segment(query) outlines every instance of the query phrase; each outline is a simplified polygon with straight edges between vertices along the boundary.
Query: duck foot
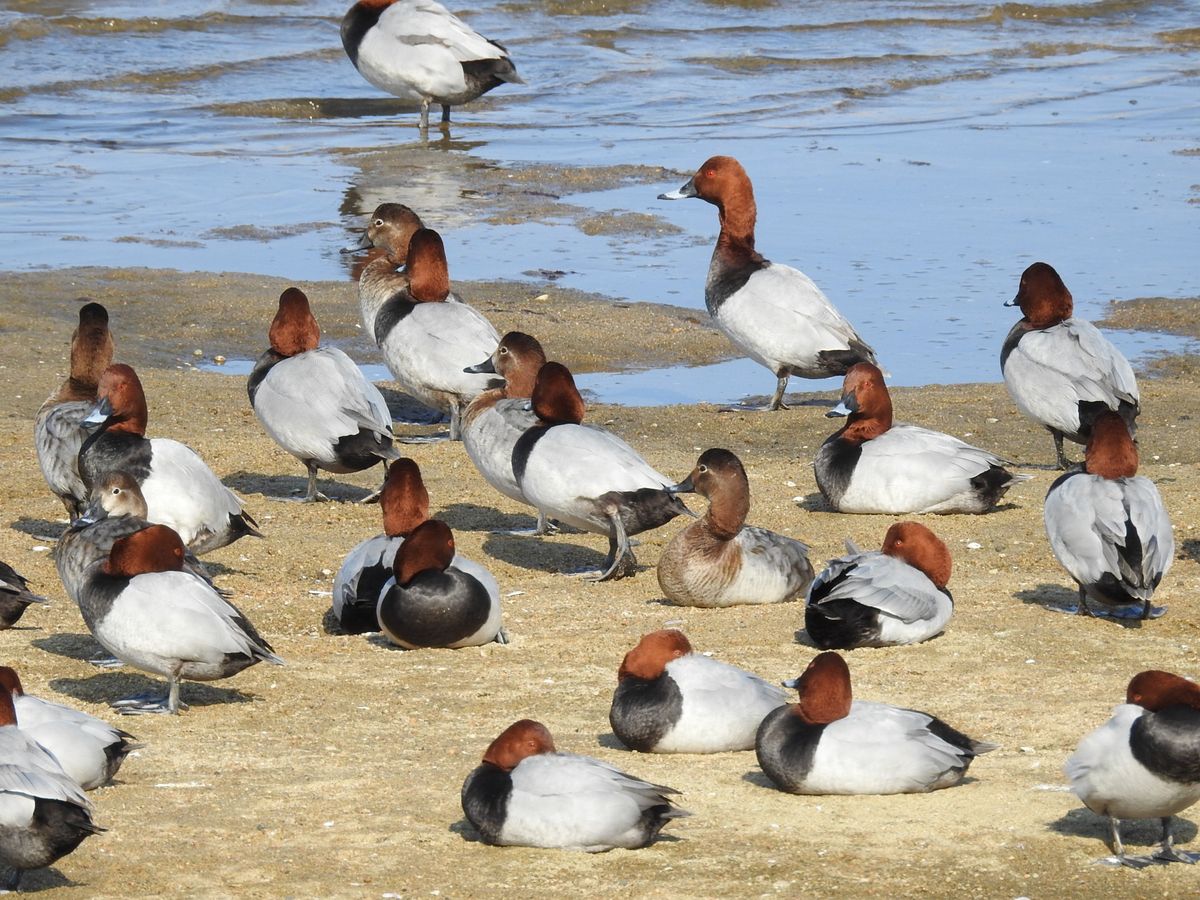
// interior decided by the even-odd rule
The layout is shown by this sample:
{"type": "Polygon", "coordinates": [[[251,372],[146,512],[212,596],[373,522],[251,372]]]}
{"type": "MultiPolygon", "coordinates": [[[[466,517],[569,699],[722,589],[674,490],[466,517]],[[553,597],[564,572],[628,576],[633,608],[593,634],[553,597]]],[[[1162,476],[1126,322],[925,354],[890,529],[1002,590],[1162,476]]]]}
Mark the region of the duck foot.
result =
{"type": "Polygon", "coordinates": [[[1165,865],[1166,861],[1157,861],[1151,856],[1135,856],[1121,855],[1119,856],[1109,856],[1096,860],[1097,864],[1114,867],[1121,866],[1137,870],[1144,869],[1154,865],[1165,865]]]}
{"type": "Polygon", "coordinates": [[[177,713],[179,709],[188,709],[187,704],[177,700],[177,706],[172,708],[170,694],[162,695],[151,693],[146,693],[111,702],[110,706],[123,715],[138,715],[155,714],[172,715],[177,713]]]}
{"type": "Polygon", "coordinates": [[[426,435],[404,436],[395,438],[396,443],[409,444],[428,444],[444,442],[452,439],[449,431],[426,435]]]}
{"type": "Polygon", "coordinates": [[[502,645],[506,645],[510,642],[508,636],[502,627],[497,633],[493,641],[502,645]]]}
{"type": "Polygon", "coordinates": [[[112,656],[99,657],[88,660],[89,664],[101,669],[113,669],[122,667],[125,664],[119,659],[112,656]]]}

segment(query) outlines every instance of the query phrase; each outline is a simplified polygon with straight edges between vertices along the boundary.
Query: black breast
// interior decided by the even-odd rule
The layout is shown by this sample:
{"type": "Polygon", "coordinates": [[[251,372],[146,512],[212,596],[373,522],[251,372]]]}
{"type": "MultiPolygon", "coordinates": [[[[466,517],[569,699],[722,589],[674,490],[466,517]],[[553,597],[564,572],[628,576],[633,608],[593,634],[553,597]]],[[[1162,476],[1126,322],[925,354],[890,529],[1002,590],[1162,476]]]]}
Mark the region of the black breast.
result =
{"type": "Polygon", "coordinates": [[[680,718],[682,710],[682,695],[675,681],[665,673],[654,679],[645,679],[629,676],[620,679],[611,704],[609,720],[615,734],[629,748],[642,752],[651,752],[680,718]]]}
{"type": "Polygon", "coordinates": [[[248,381],[248,395],[252,407],[257,391],[261,383],[271,369],[279,362],[286,358],[272,349],[268,349],[259,358],[250,374],[248,381]]]}
{"type": "Polygon", "coordinates": [[[374,324],[374,334],[377,345],[382,346],[386,338],[399,322],[412,313],[416,305],[406,290],[397,293],[384,302],[376,316],[374,324]]]}
{"type": "Polygon", "coordinates": [[[510,773],[488,763],[484,763],[471,772],[463,784],[461,795],[462,808],[467,818],[479,832],[485,843],[497,845],[506,817],[507,805],[512,789],[512,781],[510,773]]]}
{"type": "Polygon", "coordinates": [[[345,15],[341,24],[341,37],[344,48],[352,62],[357,67],[358,53],[363,38],[368,30],[376,24],[382,14],[388,7],[384,5],[376,5],[368,6],[357,2],[345,15]]]}
{"type": "Polygon", "coordinates": [[[537,425],[526,430],[514,444],[511,457],[515,481],[520,485],[523,479],[530,455],[534,446],[549,430],[553,426],[537,425]]]}
{"type": "Polygon", "coordinates": [[[807,724],[793,713],[791,706],[784,706],[768,714],[758,729],[755,748],[758,761],[764,772],[783,790],[800,794],[812,769],[817,747],[826,725],[807,724]]]}
{"type": "Polygon", "coordinates": [[[143,436],[127,432],[115,432],[106,429],[94,433],[85,440],[80,450],[78,460],[81,477],[89,489],[107,474],[114,471],[125,471],[141,485],[149,475],[152,461],[152,443],[143,436]]]}
{"type": "Polygon", "coordinates": [[[486,588],[475,579],[451,567],[444,572],[428,571],[419,574],[405,588],[395,584],[380,600],[378,611],[379,623],[382,629],[409,644],[422,647],[445,647],[475,633],[487,622],[491,609],[491,598],[486,588]]]}
{"type": "Polygon", "coordinates": [[[818,452],[814,465],[815,474],[818,486],[828,502],[835,508],[840,507],[841,499],[848,488],[862,453],[862,443],[842,439],[840,431],[828,437],[818,452]]]}
{"type": "Polygon", "coordinates": [[[1186,784],[1200,783],[1200,712],[1187,706],[1171,706],[1157,712],[1146,712],[1132,724],[1130,735],[1130,747],[1135,759],[1153,773],[1166,780],[1186,784]]]}
{"type": "Polygon", "coordinates": [[[1004,340],[1001,351],[1000,362],[1002,373],[1008,357],[1015,349],[1023,336],[1029,333],[1029,329],[1026,326],[1026,322],[1023,318],[1014,325],[1004,340]]]}
{"type": "Polygon", "coordinates": [[[769,261],[756,254],[738,254],[736,261],[727,261],[721,256],[719,247],[713,255],[707,277],[705,289],[706,305],[711,315],[715,316],[725,301],[744,286],[752,275],[770,265],[769,261]]]}

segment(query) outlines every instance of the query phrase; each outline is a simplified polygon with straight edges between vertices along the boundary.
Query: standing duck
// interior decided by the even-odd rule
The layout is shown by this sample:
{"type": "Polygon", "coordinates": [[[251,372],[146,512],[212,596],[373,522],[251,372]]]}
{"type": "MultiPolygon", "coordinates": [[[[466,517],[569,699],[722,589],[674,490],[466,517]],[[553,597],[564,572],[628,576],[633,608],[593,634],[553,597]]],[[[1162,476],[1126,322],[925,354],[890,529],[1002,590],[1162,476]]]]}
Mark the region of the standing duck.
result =
{"type": "Polygon", "coordinates": [[[178,534],[165,525],[153,525],[115,541],[108,558],[93,565],[80,592],[79,602],[84,621],[97,641],[127,665],[168,678],[167,697],[134,697],[111,704],[125,714],[157,713],[177,714],[181,705],[179,680],[210,681],[229,677],[262,660],[282,666],[283,662],[240,611],[202,579],[184,569],[184,545],[178,534]]]}
{"type": "Polygon", "coordinates": [[[100,378],[97,402],[83,424],[94,429],[82,444],[79,455],[79,472],[90,491],[108,472],[126,470],[138,483],[148,508],[147,519],[174,528],[192,551],[202,555],[248,535],[262,537],[252,517],[242,509],[241,501],[217,477],[195,452],[180,442],[164,438],[146,439],[148,412],[145,394],[137,374],[126,364],[109,365],[100,378]]]}
{"type": "Polygon", "coordinates": [[[727,156],[715,156],[706,161],[689,181],[676,191],[659,195],[660,199],[700,198],[718,207],[720,231],[710,264],[705,289],[705,303],[715,323],[739,349],[774,373],[778,382],[768,409],[783,409],[783,397],[790,375],[816,379],[842,375],[857,362],[875,362],[874,352],[808,276],[796,269],[766,260],[755,248],[756,205],[751,181],[739,161],[727,156]]]}
{"type": "MultiPolygon", "coordinates": [[[[395,575],[393,565],[398,548],[414,530],[428,520],[430,501],[417,462],[403,457],[390,467],[379,501],[383,518],[384,532],[360,543],[348,553],[335,578],[333,590],[333,611],[343,630],[349,633],[375,632],[380,628],[377,612],[380,595],[384,587],[395,575]]],[[[487,583],[491,577],[482,566],[455,553],[451,563],[453,567],[474,577],[482,583],[487,583]]]]}
{"type": "MultiPolygon", "coordinates": [[[[519,437],[539,421],[529,404],[538,372],[547,359],[537,338],[515,331],[504,335],[490,357],[466,371],[495,374],[504,378],[504,386],[487,389],[471,402],[465,413],[462,436],[465,449],[478,470],[490,485],[512,500],[531,505],[520,488],[513,470],[513,450],[519,437]]],[[[544,513],[539,510],[535,534],[546,534],[550,529],[544,513]]]]}
{"type": "Polygon", "coordinates": [[[28,580],[6,563],[0,561],[0,630],[11,628],[21,617],[29,606],[34,603],[47,603],[47,599],[28,591],[28,580]]]}
{"type": "Polygon", "coordinates": [[[407,649],[427,647],[457,648],[483,645],[491,642],[508,643],[502,628],[499,589],[494,577],[482,567],[458,556],[450,527],[438,520],[429,520],[416,527],[395,551],[393,563],[394,578],[385,584],[378,598],[377,615],[380,628],[389,641],[407,649]]]}
{"type": "Polygon", "coordinates": [[[1119,863],[1138,869],[1157,861],[1195,863],[1199,856],[1174,849],[1170,817],[1200,801],[1200,686],[1168,672],[1152,670],[1139,673],[1128,684],[1125,703],[1116,707],[1109,721],[1084,737],[1064,767],[1073,793],[1094,813],[1108,817],[1113,850],[1119,863]],[[1161,849],[1151,858],[1126,856],[1120,836],[1120,819],[1160,818],[1162,827],[1161,849]]]}
{"type": "Polygon", "coordinates": [[[434,0],[360,0],[345,14],[341,26],[341,37],[346,53],[360,74],[373,86],[401,98],[421,101],[420,130],[427,130],[430,104],[436,103],[442,106],[442,123],[449,123],[451,106],[469,102],[503,83],[523,84],[504,46],[480,35],[434,0]]]}
{"type": "Polygon", "coordinates": [[[598,580],[620,578],[633,573],[636,563],[628,537],[656,527],[689,510],[670,490],[671,481],[649,466],[627,443],[604,429],[582,424],[584,403],[567,368],[556,362],[546,362],[537,376],[530,404],[539,421],[520,437],[512,452],[513,470],[519,487],[529,503],[551,516],[583,530],[609,536],[609,552],[598,580]]]}
{"type": "Polygon", "coordinates": [[[395,256],[395,245],[389,245],[387,255],[366,264],[359,281],[359,294],[364,322],[382,350],[388,367],[402,388],[423,403],[450,413],[450,439],[460,437],[460,417],[467,403],[495,383],[495,376],[465,371],[484,357],[489,356],[499,342],[499,334],[482,314],[451,293],[444,246],[438,232],[422,228],[412,235],[405,257],[395,256]],[[401,274],[393,270],[402,261],[406,267],[401,274]]]}
{"type": "Polygon", "coordinates": [[[914,522],[899,522],[888,528],[881,551],[863,552],[847,539],[847,555],[833,560],[810,586],[805,613],[806,632],[820,649],[846,649],[919,643],[942,633],[953,612],[953,599],[947,587],[953,565],[948,548],[928,527],[914,522]]]}
{"type": "Polygon", "coordinates": [[[892,402],[880,369],[869,363],[858,363],[845,375],[842,400],[826,417],[848,416],[847,425],[824,441],[813,464],[819,489],[834,510],[850,513],[910,514],[915,513],[983,513],[993,508],[1012,485],[1031,477],[1012,474],[1000,464],[1005,460],[947,434],[908,424],[892,423],[892,402]]]}
{"type": "Polygon", "coordinates": [[[657,569],[658,581],[667,599],[680,605],[710,608],[747,604],[776,603],[794,599],[805,591],[814,575],[805,543],[761,528],[744,525],[750,506],[749,485],[745,471],[738,457],[726,449],[714,448],[703,452],[687,479],[672,488],[672,492],[696,492],[710,500],[706,514],[674,537],[660,558],[657,569]]]}
{"type": "Polygon", "coordinates": [[[557,751],[550,733],[543,724],[525,718],[512,724],[489,745],[481,764],[466,777],[461,794],[463,812],[487,844],[555,848],[599,852],[615,848],[636,849],[649,845],[670,820],[691,814],[673,805],[674,789],[637,779],[598,759],[557,751]]]}
{"type": "Polygon", "coordinates": [[[927,792],[959,784],[975,756],[995,749],[995,745],[971,739],[928,713],[874,702],[853,700],[849,671],[842,657],[829,650],[816,656],[799,679],[784,684],[799,691],[799,702],[779,708],[764,719],[757,733],[756,752],[761,768],[781,790],[801,794],[883,794],[927,792]]]}
{"type": "Polygon", "coordinates": [[[1042,261],[1028,266],[1021,277],[1017,295],[1004,306],[1019,306],[1024,317],[1013,326],[1003,344],[1000,360],[1005,385],[1018,409],[1027,417],[1045,426],[1053,436],[1058,468],[1065,469],[1070,465],[1063,451],[1064,438],[1085,445],[1095,416],[1108,409],[1119,414],[1132,432],[1139,409],[1139,391],[1132,368],[1122,354],[1091,323],[1073,316],[1073,297],[1054,268],[1042,261]]]}
{"type": "Polygon", "coordinates": [[[0,687],[0,864],[12,869],[13,873],[4,884],[5,890],[16,891],[24,871],[48,866],[76,849],[83,840],[104,830],[93,823],[91,816],[92,806],[80,787],[62,768],[52,754],[19,729],[12,696],[0,687]]]}
{"type": "Polygon", "coordinates": [[[254,413],[275,442],[302,462],[309,472],[305,503],[326,499],[316,487],[318,469],[341,474],[364,470],[376,464],[400,458],[394,447],[391,416],[382,394],[343,351],[333,347],[319,347],[320,330],[305,294],[294,286],[281,293],[278,309],[269,331],[270,348],[261,355],[249,377],[248,394],[254,413]]]}
{"type": "Polygon", "coordinates": [[[1054,555],[1079,586],[1079,612],[1091,614],[1088,599],[1118,614],[1132,613],[1145,619],[1151,616],[1151,596],[1172,564],[1175,544],[1171,523],[1157,488],[1149,479],[1137,475],[1138,451],[1124,420],[1118,413],[1105,411],[1094,419],[1083,463],[1058,478],[1049,489],[1044,506],[1045,526],[1054,555]]]}
{"type": "Polygon", "coordinates": [[[120,768],[127,755],[139,746],[130,742],[133,736],[87,713],[25,693],[17,671],[3,665],[0,669],[0,687],[8,691],[12,697],[19,729],[52,753],[63,768],[84,790],[92,790],[110,782],[120,768]]]}
{"type": "Polygon", "coordinates": [[[749,672],[694,652],[689,641],[680,631],[671,629],[649,633],[623,658],[608,718],[615,734],[627,747],[642,752],[673,753],[709,753],[753,749],[759,724],[767,714],[786,702],[786,692],[749,672]]]}
{"type": "Polygon", "coordinates": [[[96,403],[99,378],[112,361],[114,350],[107,310],[100,303],[88,302],[79,309],[79,324],[72,337],[70,375],[39,409],[35,422],[35,441],[39,464],[48,485],[64,504],[69,518],[77,517],[87,501],[88,492],[78,471],[78,453],[85,436],[81,424],[96,403]]]}

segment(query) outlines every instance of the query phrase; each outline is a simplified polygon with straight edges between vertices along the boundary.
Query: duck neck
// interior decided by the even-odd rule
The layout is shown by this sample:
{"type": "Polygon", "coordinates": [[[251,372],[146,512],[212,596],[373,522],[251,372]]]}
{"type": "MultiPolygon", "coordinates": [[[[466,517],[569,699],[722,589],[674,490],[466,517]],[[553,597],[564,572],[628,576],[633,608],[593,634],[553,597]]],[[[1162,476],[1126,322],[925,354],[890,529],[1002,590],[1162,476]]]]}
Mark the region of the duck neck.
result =
{"type": "Polygon", "coordinates": [[[396,271],[397,263],[385,255],[370,261],[363,269],[359,281],[359,300],[363,323],[369,333],[373,338],[375,320],[384,303],[399,291],[408,289],[408,280],[404,274],[396,271]]]}
{"type": "Polygon", "coordinates": [[[709,506],[703,520],[703,525],[706,531],[719,540],[726,541],[733,539],[741,530],[747,517],[750,505],[748,491],[741,492],[719,489],[710,496],[709,506]]]}
{"type": "Polygon", "coordinates": [[[763,258],[755,249],[756,206],[753,197],[730,199],[718,205],[720,230],[714,255],[728,266],[740,265],[748,261],[758,261],[763,258]]]}
{"type": "Polygon", "coordinates": [[[874,439],[887,432],[892,425],[892,411],[889,403],[886,409],[875,411],[869,414],[861,413],[855,413],[850,416],[846,425],[840,433],[841,439],[856,443],[860,443],[874,439]]]}

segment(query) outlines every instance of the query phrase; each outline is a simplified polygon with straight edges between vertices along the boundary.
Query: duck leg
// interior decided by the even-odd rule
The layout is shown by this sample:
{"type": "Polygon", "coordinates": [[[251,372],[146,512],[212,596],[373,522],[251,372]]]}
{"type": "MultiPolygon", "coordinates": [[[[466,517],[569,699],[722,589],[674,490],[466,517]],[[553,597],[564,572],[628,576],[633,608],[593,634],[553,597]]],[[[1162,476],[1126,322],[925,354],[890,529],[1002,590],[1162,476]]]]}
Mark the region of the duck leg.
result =
{"type": "Polygon", "coordinates": [[[452,401],[450,408],[449,440],[454,441],[461,441],[461,421],[462,413],[461,404],[457,401],[452,401]]]}
{"type": "Polygon", "coordinates": [[[781,374],[777,374],[777,386],[770,403],[768,407],[768,411],[773,411],[787,408],[783,401],[783,397],[790,377],[788,372],[786,370],[781,374]]]}
{"type": "Polygon", "coordinates": [[[317,473],[318,469],[314,461],[306,461],[306,465],[308,472],[308,481],[306,493],[302,501],[308,503],[324,501],[329,499],[317,490],[317,473]]]}
{"type": "Polygon", "coordinates": [[[1064,452],[1064,435],[1060,432],[1054,429],[1050,429],[1054,442],[1056,454],[1056,463],[1059,470],[1066,470],[1071,464],[1064,452]]]}
{"type": "Polygon", "coordinates": [[[168,678],[168,691],[165,696],[149,693],[138,695],[113,702],[109,705],[124,715],[161,714],[166,715],[176,715],[181,708],[186,709],[188,705],[180,701],[178,679],[173,675],[168,678]]]}
{"type": "Polygon", "coordinates": [[[19,889],[19,885],[24,871],[20,869],[12,868],[12,874],[5,880],[3,890],[6,892],[15,892],[19,889]]]}
{"type": "Polygon", "coordinates": [[[441,122],[444,124],[448,124],[450,121],[450,108],[451,108],[449,104],[442,104],[442,115],[441,122]]]}
{"type": "Polygon", "coordinates": [[[1195,864],[1198,858],[1196,854],[1176,850],[1173,845],[1173,837],[1171,829],[1171,816],[1161,818],[1162,830],[1161,849],[1153,855],[1153,859],[1165,862],[1178,862],[1188,864],[1195,864]]]}
{"type": "Polygon", "coordinates": [[[636,568],[636,561],[618,509],[613,508],[608,513],[610,523],[609,554],[605,561],[605,571],[595,581],[617,580],[633,574],[636,568]]]}
{"type": "Polygon", "coordinates": [[[1086,592],[1082,584],[1079,588],[1079,604],[1076,613],[1090,617],[1094,617],[1094,613],[1090,609],[1087,604],[1086,596],[1086,592]]]}

